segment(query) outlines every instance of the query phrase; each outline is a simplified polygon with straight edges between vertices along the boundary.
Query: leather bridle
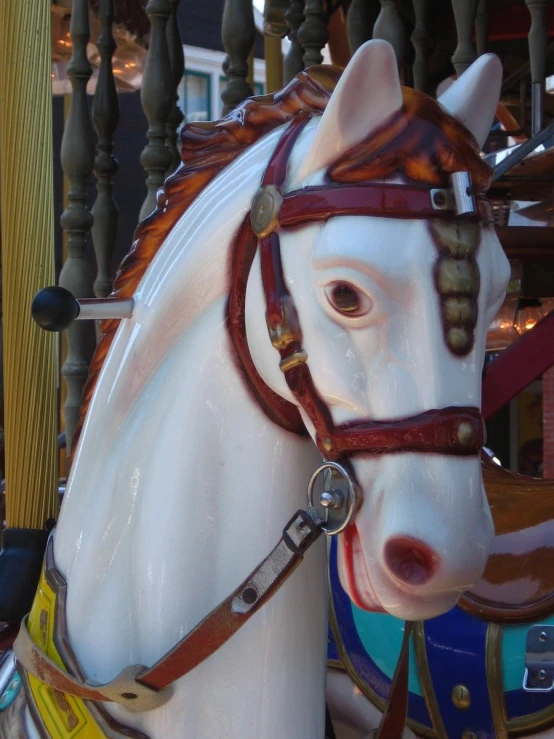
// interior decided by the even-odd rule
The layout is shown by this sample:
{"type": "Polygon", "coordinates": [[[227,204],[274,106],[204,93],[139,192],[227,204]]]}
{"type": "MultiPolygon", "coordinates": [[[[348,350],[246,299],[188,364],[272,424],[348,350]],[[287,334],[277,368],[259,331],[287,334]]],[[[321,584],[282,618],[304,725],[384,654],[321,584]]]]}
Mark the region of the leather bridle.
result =
{"type": "MultiPolygon", "coordinates": [[[[254,200],[250,214],[243,222],[236,240],[232,268],[232,284],[228,308],[228,327],[239,361],[260,404],[272,419],[288,430],[303,434],[305,429],[297,407],[279,396],[268,387],[258,373],[251,358],[246,337],[245,310],[247,280],[256,250],[260,250],[261,271],[270,341],[280,355],[280,366],[289,389],[315,429],[318,449],[326,460],[342,460],[356,454],[380,454],[404,451],[469,456],[478,454],[484,443],[484,424],[480,410],[474,407],[452,407],[429,410],[409,418],[391,421],[364,420],[340,425],[334,424],[328,407],[317,392],[308,363],[308,356],[303,347],[303,337],[294,301],[286,286],[281,258],[279,230],[344,215],[368,215],[391,218],[414,219],[455,218],[454,208],[437,207],[433,199],[434,189],[415,185],[398,185],[373,182],[350,186],[330,184],[283,193],[288,161],[295,142],[310,119],[311,115],[300,113],[289,125],[278,144],[263,176],[261,188],[254,200]]],[[[480,197],[472,217],[487,221],[491,219],[488,202],[480,197]]]]}

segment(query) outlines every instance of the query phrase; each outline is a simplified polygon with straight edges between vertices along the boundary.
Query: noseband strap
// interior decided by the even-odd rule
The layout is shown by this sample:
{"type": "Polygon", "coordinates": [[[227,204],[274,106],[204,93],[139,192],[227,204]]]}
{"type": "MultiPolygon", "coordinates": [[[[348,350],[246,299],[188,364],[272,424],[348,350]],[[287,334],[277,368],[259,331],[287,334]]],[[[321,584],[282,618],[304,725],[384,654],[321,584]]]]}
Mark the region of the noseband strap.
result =
{"type": "MultiPolygon", "coordinates": [[[[468,456],[478,454],[484,443],[484,425],[479,409],[471,407],[453,407],[430,410],[407,419],[384,421],[369,420],[335,426],[329,409],[318,393],[309,368],[300,325],[295,305],[284,278],[278,230],[341,215],[364,215],[408,219],[455,218],[454,201],[441,191],[418,186],[371,183],[350,186],[332,185],[310,187],[284,194],[280,191],[286,179],[288,161],[295,143],[310,119],[309,115],[301,113],[295,117],[283,134],[264,173],[261,188],[253,202],[250,216],[243,223],[236,241],[233,259],[232,283],[228,312],[230,334],[241,365],[261,405],[271,418],[288,430],[302,434],[304,427],[298,409],[272,391],[257,373],[248,348],[245,324],[246,287],[249,273],[257,247],[260,251],[262,281],[266,304],[266,320],[271,343],[280,355],[280,368],[294,397],[315,429],[318,448],[327,460],[337,460],[357,453],[378,454],[405,451],[468,456]]],[[[487,200],[480,197],[476,199],[475,217],[484,222],[490,222],[490,207],[487,200]]]]}

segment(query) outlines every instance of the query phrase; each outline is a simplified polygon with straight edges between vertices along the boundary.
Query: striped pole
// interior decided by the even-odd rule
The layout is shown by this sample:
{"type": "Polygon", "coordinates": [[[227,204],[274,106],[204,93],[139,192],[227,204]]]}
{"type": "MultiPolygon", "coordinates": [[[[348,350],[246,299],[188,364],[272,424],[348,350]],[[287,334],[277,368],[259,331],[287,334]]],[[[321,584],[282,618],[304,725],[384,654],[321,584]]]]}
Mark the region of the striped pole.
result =
{"type": "Polygon", "coordinates": [[[37,561],[39,570],[46,520],[57,515],[57,345],[54,335],[43,331],[33,322],[30,309],[33,296],[40,288],[54,283],[54,239],[50,4],[39,0],[28,2],[0,2],[0,121],[0,187],[2,222],[1,242],[3,311],[6,483],[6,529],[3,534],[0,556],[0,621],[15,618],[18,610],[28,606],[23,595],[34,592],[37,561]],[[10,601],[9,584],[24,598],[17,605],[10,601]]]}

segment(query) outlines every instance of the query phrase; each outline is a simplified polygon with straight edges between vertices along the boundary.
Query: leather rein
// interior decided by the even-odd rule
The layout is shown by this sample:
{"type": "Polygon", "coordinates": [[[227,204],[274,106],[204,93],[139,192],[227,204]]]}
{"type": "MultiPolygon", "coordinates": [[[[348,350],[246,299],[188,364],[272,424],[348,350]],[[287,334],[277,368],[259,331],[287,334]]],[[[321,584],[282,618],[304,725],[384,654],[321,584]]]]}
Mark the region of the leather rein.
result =
{"type": "MultiPolygon", "coordinates": [[[[330,410],[318,394],[307,361],[298,315],[284,278],[278,230],[342,215],[364,215],[408,219],[454,218],[458,214],[451,198],[433,200],[433,190],[419,186],[370,183],[349,186],[329,184],[282,194],[289,158],[298,137],[312,116],[301,112],[292,120],[279,141],[264,174],[261,187],[235,239],[232,260],[232,278],[228,308],[228,328],[240,365],[254,394],[267,415],[280,426],[295,433],[307,433],[297,406],[280,397],[266,385],[254,366],[247,343],[245,320],[246,286],[256,251],[260,249],[262,278],[270,340],[280,356],[279,366],[293,395],[315,429],[317,447],[328,462],[319,469],[336,466],[354,489],[347,459],[355,454],[378,454],[405,451],[469,456],[478,454],[484,442],[484,424],[479,408],[457,407],[430,410],[410,418],[392,421],[367,420],[339,425],[333,423],[330,410]]],[[[117,702],[131,711],[142,712],[160,707],[172,696],[172,685],[221,647],[276,592],[301,562],[304,554],[322,533],[337,534],[342,528],[329,530],[320,512],[310,504],[307,510],[299,510],[288,523],[277,546],[243,583],[151,668],[138,665],[126,668],[109,684],[97,685],[79,680],[57,665],[31,641],[25,618],[13,648],[20,663],[25,669],[55,689],[87,700],[117,702]]],[[[408,643],[411,626],[407,622],[402,650],[378,737],[382,739],[397,739],[405,720],[407,703],[408,643]]],[[[478,199],[474,213],[468,216],[490,222],[490,209],[485,199],[478,199]]],[[[352,515],[357,501],[350,495],[348,521],[352,515]]]]}

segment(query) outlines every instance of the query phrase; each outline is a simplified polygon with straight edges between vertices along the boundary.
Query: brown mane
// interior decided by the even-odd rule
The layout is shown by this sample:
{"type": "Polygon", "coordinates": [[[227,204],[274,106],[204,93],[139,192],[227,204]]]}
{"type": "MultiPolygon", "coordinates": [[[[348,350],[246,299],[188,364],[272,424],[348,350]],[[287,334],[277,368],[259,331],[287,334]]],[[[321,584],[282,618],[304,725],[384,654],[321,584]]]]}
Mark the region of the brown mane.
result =
{"type": "Polygon", "coordinates": [[[483,192],[488,189],[492,172],[488,165],[480,158],[478,144],[463,124],[452,116],[434,99],[412,88],[402,87],[403,107],[389,119],[383,127],[363,142],[340,157],[330,168],[328,174],[331,180],[342,183],[354,183],[383,178],[396,172],[404,173],[409,179],[426,183],[436,187],[448,187],[447,174],[464,170],[469,172],[476,191],[483,192]]]}
{"type": "MultiPolygon", "coordinates": [[[[152,259],[178,220],[197,197],[218,174],[248,147],[276,128],[290,120],[302,109],[319,114],[325,109],[342,71],[338,67],[318,66],[301,73],[281,91],[275,94],[246,100],[222,120],[215,122],[187,124],[181,134],[181,164],[175,174],[168,178],[158,196],[156,210],[138,225],[131,248],[122,262],[114,282],[113,297],[131,297],[135,292],[152,259]]],[[[74,436],[73,451],[76,447],[80,433],[100,371],[119,324],[119,320],[105,320],[101,326],[101,336],[90,366],[88,378],[84,389],[79,423],[74,436]]]]}
{"type": "MultiPolygon", "coordinates": [[[[156,253],[178,220],[196,198],[219,173],[248,147],[279,126],[290,120],[301,110],[316,113],[323,112],[340,77],[342,70],[331,66],[315,66],[301,73],[281,91],[272,95],[248,99],[220,121],[188,124],[181,133],[181,166],[168,180],[158,195],[156,210],[138,225],[132,246],[119,268],[112,293],[113,297],[131,297],[156,253]]],[[[411,179],[437,186],[446,186],[446,175],[461,169],[469,170],[476,190],[482,192],[488,188],[491,170],[479,157],[479,147],[467,129],[429,96],[409,88],[402,88],[404,105],[381,129],[337,160],[327,173],[334,182],[357,182],[380,178],[396,172],[404,173],[411,179]]],[[[73,445],[75,449],[98,376],[119,324],[119,320],[105,320],[101,327],[101,337],[93,358],[84,390],[79,423],[75,433],[73,445]]]]}

